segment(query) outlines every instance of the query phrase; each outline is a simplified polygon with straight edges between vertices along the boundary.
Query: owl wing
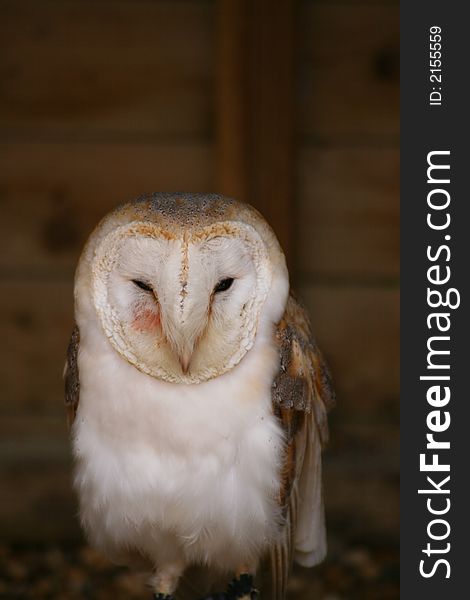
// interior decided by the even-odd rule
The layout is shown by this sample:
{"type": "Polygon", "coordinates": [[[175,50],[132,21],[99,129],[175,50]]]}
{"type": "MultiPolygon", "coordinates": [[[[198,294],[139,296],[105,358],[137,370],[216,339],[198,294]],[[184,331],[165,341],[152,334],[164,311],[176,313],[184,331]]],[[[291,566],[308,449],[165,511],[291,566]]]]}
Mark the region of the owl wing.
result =
{"type": "Polygon", "coordinates": [[[309,321],[306,312],[291,296],[288,301],[283,318],[277,327],[276,336],[280,354],[280,368],[273,384],[272,394],[273,412],[278,417],[284,433],[285,440],[279,501],[286,522],[282,537],[270,551],[270,598],[276,600],[284,598],[289,573],[293,560],[304,566],[313,566],[322,560],[326,552],[326,541],[321,474],[321,451],[328,439],[327,411],[333,406],[335,399],[329,372],[320,352],[311,336],[309,321]]]}
{"type": "Polygon", "coordinates": [[[70,427],[73,424],[77,411],[79,400],[79,388],[80,390],[78,363],[77,359],[78,355],[80,336],[78,326],[75,325],[69,343],[67,350],[64,372],[65,394],[65,402],[67,410],[67,421],[70,427]]]}

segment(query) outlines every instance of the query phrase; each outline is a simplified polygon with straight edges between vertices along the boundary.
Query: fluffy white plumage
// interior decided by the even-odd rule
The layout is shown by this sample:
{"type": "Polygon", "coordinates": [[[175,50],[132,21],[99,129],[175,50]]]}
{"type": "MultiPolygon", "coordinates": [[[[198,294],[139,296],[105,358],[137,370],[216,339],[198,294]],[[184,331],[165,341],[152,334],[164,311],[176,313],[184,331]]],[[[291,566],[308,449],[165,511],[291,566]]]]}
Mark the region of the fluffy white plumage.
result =
{"type": "Polygon", "coordinates": [[[137,559],[154,571],[154,591],[172,594],[187,567],[198,566],[219,574],[255,572],[264,556],[271,554],[272,598],[284,598],[286,576],[293,554],[305,566],[320,561],[325,551],[320,451],[326,401],[314,400],[324,382],[323,364],[316,362],[313,346],[302,346],[306,330],[293,337],[293,326],[305,327],[304,315],[286,308],[289,286],[285,260],[274,236],[258,214],[243,205],[221,198],[158,195],[122,207],[102,221],[86,246],[77,271],[75,292],[77,329],[69,353],[67,375],[67,400],[73,414],[73,448],[76,461],[75,483],[79,494],[81,519],[89,539],[115,561],[129,563],[137,559]]]}
{"type": "MultiPolygon", "coordinates": [[[[90,314],[80,321],[81,338],[79,359],[80,381],[80,401],[74,425],[74,451],[78,460],[76,479],[81,499],[81,516],[91,540],[111,554],[119,556],[126,547],[142,548],[155,565],[172,556],[189,564],[203,562],[228,571],[241,562],[254,560],[277,533],[280,517],[276,499],[279,486],[279,470],[282,433],[271,407],[271,385],[279,364],[269,329],[262,322],[254,346],[245,360],[229,372],[199,385],[175,384],[152,378],[136,369],[115,352],[90,314]]],[[[261,318],[269,324],[269,314],[261,318]]]]}

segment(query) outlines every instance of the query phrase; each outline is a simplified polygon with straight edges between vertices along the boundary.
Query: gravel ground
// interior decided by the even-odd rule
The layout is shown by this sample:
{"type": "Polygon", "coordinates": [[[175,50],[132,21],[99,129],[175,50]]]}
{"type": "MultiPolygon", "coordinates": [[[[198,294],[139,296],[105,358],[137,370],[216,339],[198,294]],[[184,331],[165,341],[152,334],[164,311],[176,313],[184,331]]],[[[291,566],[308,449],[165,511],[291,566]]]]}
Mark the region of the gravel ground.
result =
{"type": "MultiPolygon", "coordinates": [[[[37,546],[33,547],[0,545],[0,599],[54,599],[73,600],[77,599],[110,600],[150,600],[151,596],[142,578],[124,569],[113,566],[96,552],[85,546],[37,546]]],[[[289,600],[390,600],[399,598],[398,548],[376,547],[372,550],[358,545],[351,545],[339,551],[331,551],[327,561],[314,570],[296,568],[290,580],[289,600]]]]}

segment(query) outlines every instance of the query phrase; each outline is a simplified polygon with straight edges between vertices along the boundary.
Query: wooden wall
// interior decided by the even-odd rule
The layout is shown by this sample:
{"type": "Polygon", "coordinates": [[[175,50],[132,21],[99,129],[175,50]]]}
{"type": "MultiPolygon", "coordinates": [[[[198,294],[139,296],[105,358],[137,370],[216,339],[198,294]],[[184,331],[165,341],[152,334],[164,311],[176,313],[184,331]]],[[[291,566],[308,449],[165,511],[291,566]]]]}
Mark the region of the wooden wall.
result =
{"type": "Polygon", "coordinates": [[[329,360],[336,382],[338,406],[331,416],[332,426],[330,449],[326,456],[326,503],[333,531],[342,536],[352,535],[362,542],[371,537],[393,538],[398,535],[399,372],[399,2],[381,1],[337,0],[303,2],[300,8],[297,93],[297,256],[297,280],[302,298],[309,308],[316,335],[329,360]]]}
{"type": "MultiPolygon", "coordinates": [[[[78,534],[74,499],[70,489],[70,465],[62,399],[61,375],[64,352],[72,322],[72,274],[83,242],[99,218],[118,203],[149,190],[214,190],[221,183],[221,95],[220,34],[223,0],[40,0],[0,0],[0,205],[2,212],[0,243],[0,331],[4,341],[0,372],[0,532],[11,539],[75,538],[78,534]]],[[[285,204],[278,198],[273,226],[287,237],[286,218],[292,231],[290,257],[295,285],[310,310],[316,334],[330,361],[338,391],[338,407],[332,416],[332,444],[326,458],[327,501],[332,530],[360,536],[395,536],[397,529],[398,473],[398,2],[341,0],[292,2],[294,34],[285,49],[292,52],[292,112],[282,121],[286,137],[291,127],[292,145],[288,153],[292,182],[284,175],[285,204]]],[[[258,152],[265,166],[272,155],[266,145],[258,152]]],[[[282,77],[290,78],[287,64],[282,77]]]]}
{"type": "Polygon", "coordinates": [[[62,373],[66,343],[72,327],[72,282],[75,265],[86,237],[107,210],[148,190],[212,190],[214,178],[214,1],[53,0],[0,2],[0,131],[0,204],[3,217],[0,240],[1,333],[6,343],[0,369],[1,392],[0,425],[1,458],[0,529],[5,536],[40,538],[44,536],[77,537],[76,504],[70,490],[68,436],[64,422],[62,373]]]}

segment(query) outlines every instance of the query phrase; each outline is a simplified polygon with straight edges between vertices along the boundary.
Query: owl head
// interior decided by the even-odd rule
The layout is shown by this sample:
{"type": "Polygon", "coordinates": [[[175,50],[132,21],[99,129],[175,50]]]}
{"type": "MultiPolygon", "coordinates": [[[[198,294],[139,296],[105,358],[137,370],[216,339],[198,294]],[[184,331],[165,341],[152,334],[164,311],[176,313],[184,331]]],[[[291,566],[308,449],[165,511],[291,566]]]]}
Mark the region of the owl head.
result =
{"type": "Polygon", "coordinates": [[[250,206],[218,195],[172,194],[151,194],[121,206],[103,219],[89,238],[78,264],[75,288],[76,316],[80,331],[93,329],[96,335],[103,336],[125,360],[144,373],[167,382],[194,384],[209,380],[234,368],[252,348],[258,335],[273,335],[274,327],[282,316],[288,295],[288,277],[284,256],[275,235],[260,214],[250,206]]]}

